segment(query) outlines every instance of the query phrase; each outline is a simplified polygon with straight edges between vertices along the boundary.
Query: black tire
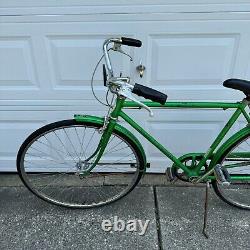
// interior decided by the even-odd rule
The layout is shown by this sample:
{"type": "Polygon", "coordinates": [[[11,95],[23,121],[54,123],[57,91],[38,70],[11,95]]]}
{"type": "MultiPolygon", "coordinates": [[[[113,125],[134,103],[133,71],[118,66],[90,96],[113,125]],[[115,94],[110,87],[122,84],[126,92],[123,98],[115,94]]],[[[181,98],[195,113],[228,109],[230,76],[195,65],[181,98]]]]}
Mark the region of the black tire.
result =
{"type": "Polygon", "coordinates": [[[229,164],[226,163],[230,161],[230,165],[234,160],[238,165],[239,161],[243,160],[248,164],[245,158],[238,158],[240,157],[233,153],[237,153],[242,152],[242,150],[246,150],[243,152],[250,152],[250,144],[249,146],[250,139],[250,135],[246,135],[246,136],[238,140],[225,151],[217,163],[222,165],[226,167],[229,173],[231,181],[229,186],[223,186],[217,180],[212,181],[212,185],[216,194],[218,195],[218,197],[228,204],[241,209],[250,210],[250,180],[241,181],[232,179],[235,174],[241,174],[249,179],[250,173],[250,164],[248,165],[240,166],[232,168],[229,168],[229,164]]]}
{"type": "Polygon", "coordinates": [[[50,203],[66,207],[77,208],[89,208],[108,204],[121,198],[128,194],[138,183],[143,173],[144,165],[143,157],[136,145],[131,139],[124,134],[118,131],[114,131],[106,148],[103,155],[98,164],[87,176],[80,176],[79,174],[89,167],[94,160],[95,155],[93,153],[97,147],[96,143],[91,147],[90,140],[98,142],[101,133],[97,133],[102,125],[85,122],[78,122],[74,120],[64,120],[52,123],[40,128],[31,134],[24,142],[20,148],[18,153],[16,162],[19,175],[26,187],[33,193],[40,198],[50,203]],[[116,154],[120,150],[119,154],[125,154],[127,150],[131,154],[125,156],[127,161],[119,162],[114,160],[118,156],[110,156],[111,153],[116,154]],[[89,141],[87,146],[82,144],[86,137],[89,141]],[[121,143],[110,149],[116,140],[121,143]],[[64,141],[58,139],[59,135],[64,137],[64,141]],[[110,162],[101,162],[106,157],[110,162]],[[119,145],[125,146],[119,150],[119,145]],[[45,191],[50,188],[52,192],[45,191]],[[94,131],[92,136],[89,131],[94,131]],[[72,155],[75,150],[75,156],[72,155]],[[114,159],[113,163],[110,159],[114,159]]]}

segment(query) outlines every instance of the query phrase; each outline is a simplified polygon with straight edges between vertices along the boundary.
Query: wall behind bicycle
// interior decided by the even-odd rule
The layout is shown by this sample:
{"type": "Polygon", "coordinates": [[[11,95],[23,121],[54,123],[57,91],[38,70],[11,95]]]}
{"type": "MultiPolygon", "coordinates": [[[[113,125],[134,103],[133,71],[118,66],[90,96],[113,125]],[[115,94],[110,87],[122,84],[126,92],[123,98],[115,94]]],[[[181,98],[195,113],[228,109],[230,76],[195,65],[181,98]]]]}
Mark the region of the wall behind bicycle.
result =
{"type": "MultiPolygon", "coordinates": [[[[92,71],[102,52],[101,46],[105,38],[113,36],[126,36],[138,38],[144,42],[141,49],[124,48],[135,60],[131,63],[125,57],[113,56],[117,74],[121,71],[132,76],[133,81],[158,89],[168,94],[170,100],[218,100],[233,101],[241,99],[243,95],[239,92],[223,88],[222,83],[224,79],[232,77],[250,78],[250,5],[249,0],[239,0],[236,5],[235,0],[207,0],[202,2],[197,0],[164,0],[149,1],[145,0],[125,1],[84,0],[60,1],[45,0],[41,1],[23,0],[21,4],[16,0],[1,0],[0,7],[0,171],[15,171],[15,159],[17,151],[23,140],[35,129],[49,122],[61,119],[70,119],[74,113],[84,113],[102,115],[107,111],[91,95],[90,82],[92,71]],[[141,62],[146,66],[144,77],[140,79],[135,67],[141,62]]],[[[155,111],[155,117],[150,119],[146,111],[132,110],[128,112],[174,153],[178,155],[189,152],[206,150],[231,113],[230,111],[200,110],[185,110],[155,111]]],[[[142,139],[152,166],[151,171],[162,171],[170,164],[160,153],[142,139]]],[[[105,89],[102,85],[102,77],[99,71],[95,81],[97,95],[104,99],[105,89]]],[[[245,125],[242,120],[234,129],[245,125]]]]}

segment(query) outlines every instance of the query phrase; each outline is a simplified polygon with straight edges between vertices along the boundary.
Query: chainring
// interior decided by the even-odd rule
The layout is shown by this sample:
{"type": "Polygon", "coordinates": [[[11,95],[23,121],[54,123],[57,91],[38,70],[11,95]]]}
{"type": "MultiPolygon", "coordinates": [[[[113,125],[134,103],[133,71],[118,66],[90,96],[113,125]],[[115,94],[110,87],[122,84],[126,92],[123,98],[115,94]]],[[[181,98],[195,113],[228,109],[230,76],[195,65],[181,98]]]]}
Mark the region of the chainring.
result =
{"type": "MultiPolygon", "coordinates": [[[[188,156],[183,156],[178,159],[187,167],[191,169],[195,168],[201,159],[202,159],[203,155],[194,155],[196,156],[186,155],[188,156]]],[[[170,168],[172,168],[172,172],[174,176],[175,176],[180,180],[186,182],[190,182],[189,178],[184,172],[181,168],[177,167],[175,164],[170,168]]],[[[201,174],[206,169],[207,165],[204,167],[206,168],[201,170],[201,174]]]]}

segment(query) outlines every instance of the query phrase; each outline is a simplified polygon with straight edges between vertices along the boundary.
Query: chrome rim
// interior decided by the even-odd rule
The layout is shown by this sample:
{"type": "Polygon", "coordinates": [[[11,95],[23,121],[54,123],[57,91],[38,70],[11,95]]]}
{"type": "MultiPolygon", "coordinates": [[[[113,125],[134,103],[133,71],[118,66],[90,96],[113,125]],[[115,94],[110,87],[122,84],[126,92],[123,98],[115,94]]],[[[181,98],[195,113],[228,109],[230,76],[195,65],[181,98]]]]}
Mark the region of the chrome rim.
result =
{"type": "Polygon", "coordinates": [[[30,142],[22,154],[21,163],[21,174],[24,181],[33,193],[46,200],[53,203],[69,207],[91,207],[106,204],[118,199],[124,195],[135,185],[139,175],[139,160],[137,155],[132,146],[120,136],[113,133],[102,157],[97,165],[89,174],[85,174],[88,169],[95,160],[96,155],[93,155],[101,138],[101,134],[98,128],[92,126],[78,125],[71,125],[52,129],[42,134],[30,142]]]}

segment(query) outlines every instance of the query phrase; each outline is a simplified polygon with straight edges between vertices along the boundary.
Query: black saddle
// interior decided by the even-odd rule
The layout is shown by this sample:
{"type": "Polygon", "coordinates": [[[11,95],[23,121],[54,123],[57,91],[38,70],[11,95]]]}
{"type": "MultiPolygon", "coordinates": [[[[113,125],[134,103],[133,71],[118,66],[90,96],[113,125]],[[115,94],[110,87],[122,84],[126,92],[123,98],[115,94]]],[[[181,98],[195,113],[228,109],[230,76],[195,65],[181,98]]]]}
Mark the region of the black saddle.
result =
{"type": "Polygon", "coordinates": [[[246,96],[249,97],[250,97],[250,81],[239,79],[229,79],[223,82],[223,84],[224,87],[230,88],[238,90],[243,91],[246,96]]]}

